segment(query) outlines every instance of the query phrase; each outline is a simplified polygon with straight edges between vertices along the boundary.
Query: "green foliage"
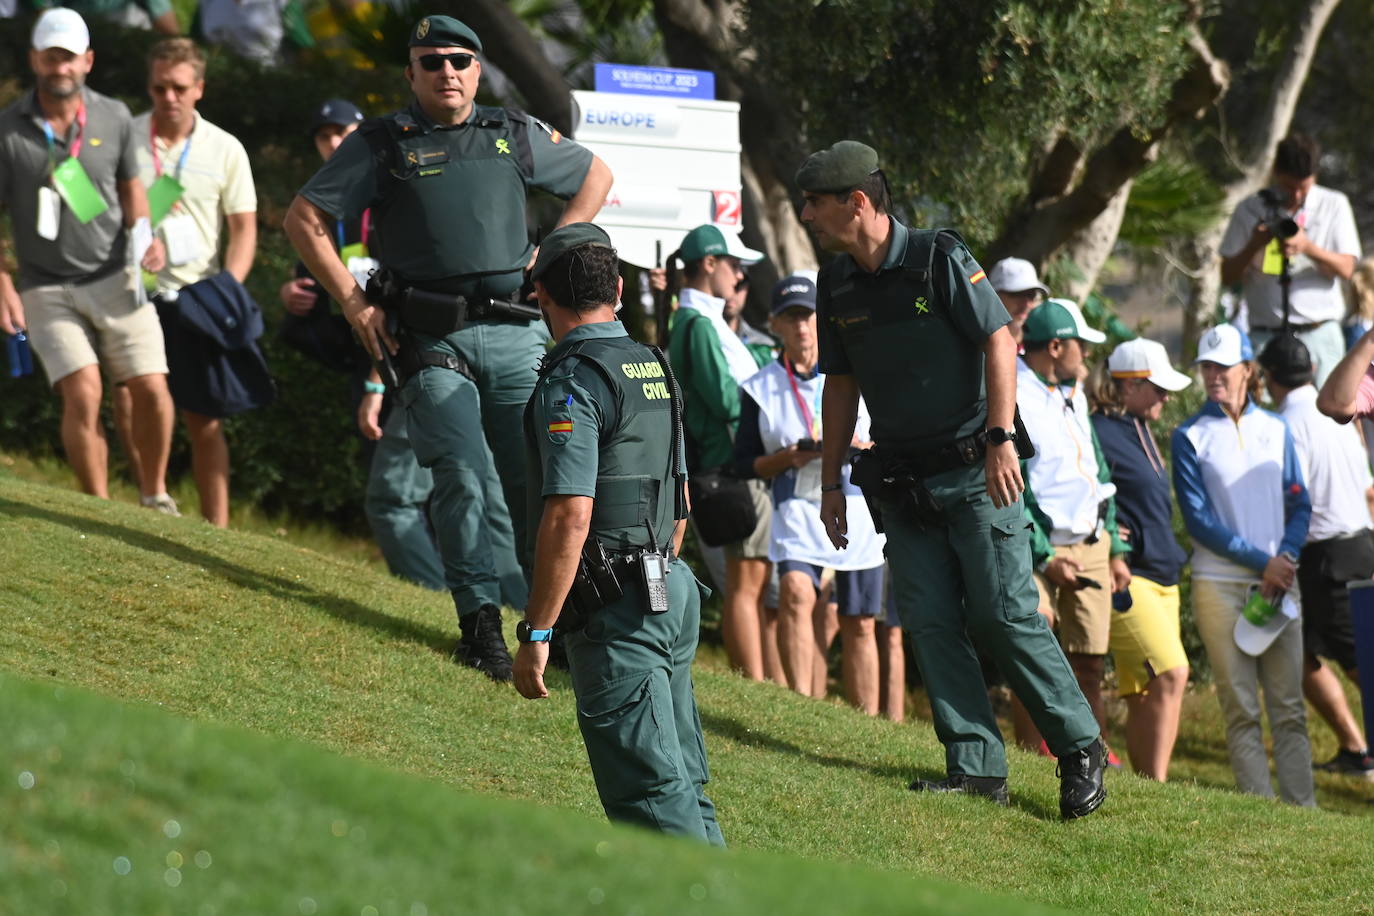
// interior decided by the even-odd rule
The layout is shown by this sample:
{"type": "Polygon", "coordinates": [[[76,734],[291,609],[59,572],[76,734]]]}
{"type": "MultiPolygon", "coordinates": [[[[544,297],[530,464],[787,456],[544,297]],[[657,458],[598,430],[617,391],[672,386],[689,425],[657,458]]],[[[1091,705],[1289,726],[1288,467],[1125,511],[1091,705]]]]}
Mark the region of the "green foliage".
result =
{"type": "Polygon", "coordinates": [[[935,206],[946,208],[954,224],[977,243],[991,239],[1009,208],[1026,195],[1025,178],[1049,144],[1062,135],[1086,150],[1121,127],[1144,127],[1157,115],[1186,59],[1183,37],[1184,3],[1141,3],[1128,0],[976,0],[961,4],[878,0],[779,0],[747,7],[748,38],[758,52],[758,68],[801,115],[800,129],[813,149],[850,136],[877,147],[899,204],[913,210],[917,222],[935,206]]]}
{"type": "Polygon", "coordinates": [[[1227,215],[1222,208],[1224,193],[1197,164],[1175,154],[1162,157],[1139,174],[1134,180],[1117,240],[1141,249],[1160,248],[1181,238],[1191,237],[1206,231],[1227,215]]]}

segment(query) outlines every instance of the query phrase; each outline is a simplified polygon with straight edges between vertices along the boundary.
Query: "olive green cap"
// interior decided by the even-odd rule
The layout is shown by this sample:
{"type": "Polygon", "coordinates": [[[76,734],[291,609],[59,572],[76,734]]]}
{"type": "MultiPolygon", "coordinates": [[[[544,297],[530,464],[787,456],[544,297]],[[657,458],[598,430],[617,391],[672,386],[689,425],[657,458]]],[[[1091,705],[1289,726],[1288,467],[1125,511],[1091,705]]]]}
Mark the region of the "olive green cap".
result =
{"type": "Polygon", "coordinates": [[[835,143],[830,148],[813,153],[803,164],[796,174],[797,185],[804,191],[827,193],[844,192],[857,187],[871,175],[879,169],[878,155],[872,147],[857,141],[843,140],[835,143]]]}
{"type": "Polygon", "coordinates": [[[532,280],[540,279],[550,266],[565,254],[574,249],[586,246],[614,248],[607,233],[600,227],[588,222],[580,222],[566,225],[555,230],[542,240],[536,261],[530,273],[532,280]]]}
{"type": "Polygon", "coordinates": [[[409,47],[465,47],[480,52],[482,48],[481,41],[473,30],[462,22],[452,17],[443,15],[436,15],[423,18],[417,22],[410,34],[409,47]]]}

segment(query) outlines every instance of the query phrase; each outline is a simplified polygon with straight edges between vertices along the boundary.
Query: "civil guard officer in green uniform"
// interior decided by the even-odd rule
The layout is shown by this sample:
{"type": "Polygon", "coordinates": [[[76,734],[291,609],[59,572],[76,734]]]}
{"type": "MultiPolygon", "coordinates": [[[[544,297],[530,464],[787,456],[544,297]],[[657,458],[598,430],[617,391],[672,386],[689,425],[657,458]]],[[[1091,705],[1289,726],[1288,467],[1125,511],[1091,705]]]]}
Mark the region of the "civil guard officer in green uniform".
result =
{"type": "Polygon", "coordinates": [[[822,519],[837,548],[846,545],[846,506],[839,473],[848,453],[860,393],[868,403],[875,446],[856,461],[851,480],[861,486],[886,540],[899,616],[910,636],[931,702],[937,734],[946,749],[947,778],[913,782],[914,791],[974,793],[1007,804],[1005,750],[972,642],[992,657],[1028,710],[1059,761],[1061,815],[1071,819],[1091,813],[1105,800],[1103,747],[1097,723],[1058,644],[1037,608],[1028,523],[1023,513],[1018,455],[1028,455],[1030,444],[1015,417],[1015,344],[1007,327],[1010,317],[957,233],[910,229],[889,215],[890,196],[874,149],[854,141],[842,141],[809,157],[796,176],[805,198],[802,214],[823,248],[840,253],[820,273],[818,287],[819,368],[828,375],[823,398],[822,519]]]}
{"type": "Polygon", "coordinates": [[[621,290],[617,255],[604,231],[588,222],[563,226],[544,240],[532,273],[539,304],[557,342],[539,369],[540,378],[525,415],[531,531],[537,531],[532,588],[525,619],[517,624],[516,689],[530,700],[548,696],[543,679],[553,627],[564,633],[579,723],[601,800],[608,818],[724,845],[712,803],[702,791],[709,774],[690,670],[698,640],[701,595],[693,573],[678,556],[686,514],[680,396],[663,353],[633,341],[614,314],[621,290]]]}
{"type": "Polygon", "coordinates": [[[409,108],[360,125],[294,199],[284,226],[306,266],[334,298],[406,408],[410,439],[419,463],[433,470],[432,518],[463,635],[454,657],[500,680],[510,680],[511,661],[500,627],[500,584],[486,521],[484,484],[491,461],[481,444],[485,433],[514,523],[517,548],[526,541],[520,509],[526,501],[519,421],[548,337],[533,303],[514,302],[533,253],[525,222],[526,191],[532,186],[568,200],[560,223],[591,219],[603,204],[612,179],[604,163],[548,125],[519,111],[473,104],[481,70],[479,37],[462,22],[447,16],[427,16],[412,28],[405,76],[415,96],[409,108]],[[371,208],[371,254],[383,267],[372,277],[354,275],[336,252],[326,217],[352,221],[371,208]]]}

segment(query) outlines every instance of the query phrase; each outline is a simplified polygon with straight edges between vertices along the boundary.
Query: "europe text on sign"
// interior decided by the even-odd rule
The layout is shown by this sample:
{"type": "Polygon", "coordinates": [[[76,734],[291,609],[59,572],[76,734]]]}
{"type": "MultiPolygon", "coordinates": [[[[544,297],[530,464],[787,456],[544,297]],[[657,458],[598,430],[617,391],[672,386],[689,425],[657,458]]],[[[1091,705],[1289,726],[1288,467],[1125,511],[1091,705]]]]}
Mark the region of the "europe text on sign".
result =
{"type": "Polygon", "coordinates": [[[715,99],[714,73],[706,71],[637,66],[609,63],[596,63],[595,68],[595,90],[600,93],[641,94],[674,96],[682,98],[715,99]]]}
{"type": "Polygon", "coordinates": [[[607,163],[616,180],[596,220],[610,235],[622,259],[642,267],[654,266],[656,251],[664,255],[676,249],[687,231],[705,223],[715,223],[725,231],[738,233],[742,227],[739,125],[738,102],[660,95],[575,91],[573,95],[574,138],[607,163]]]}

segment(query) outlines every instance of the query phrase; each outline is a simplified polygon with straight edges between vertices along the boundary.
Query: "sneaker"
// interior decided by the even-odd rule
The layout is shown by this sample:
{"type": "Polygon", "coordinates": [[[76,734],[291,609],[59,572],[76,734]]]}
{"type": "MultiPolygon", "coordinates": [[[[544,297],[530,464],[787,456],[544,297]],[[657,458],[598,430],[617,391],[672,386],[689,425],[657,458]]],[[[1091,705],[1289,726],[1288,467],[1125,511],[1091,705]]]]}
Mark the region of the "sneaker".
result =
{"type": "Polygon", "coordinates": [[[1358,776],[1370,781],[1374,781],[1374,757],[1369,754],[1367,750],[1358,752],[1340,749],[1332,759],[1323,763],[1314,765],[1315,770],[1326,772],[1358,776]]]}
{"type": "Polygon", "coordinates": [[[501,627],[501,612],[499,607],[489,604],[483,606],[477,611],[460,618],[461,637],[453,653],[454,660],[482,672],[496,682],[511,682],[513,675],[513,664],[501,627]]]}
{"type": "Polygon", "coordinates": [[[1006,779],[997,777],[980,777],[961,774],[952,774],[941,781],[918,779],[910,784],[909,789],[913,791],[942,794],[947,793],[956,793],[984,797],[1002,806],[1009,805],[1009,798],[1006,779]]]}
{"type": "Polygon", "coordinates": [[[1061,779],[1060,794],[1060,805],[1061,815],[1065,820],[1083,817],[1093,812],[1102,804],[1106,797],[1104,774],[1106,759],[1105,748],[1100,738],[1081,750],[1061,757],[1055,773],[1061,779]]]}
{"type": "Polygon", "coordinates": [[[165,493],[154,495],[144,495],[140,497],[140,503],[142,507],[153,509],[160,513],[174,517],[182,517],[175,501],[169,494],[165,493]]]}

